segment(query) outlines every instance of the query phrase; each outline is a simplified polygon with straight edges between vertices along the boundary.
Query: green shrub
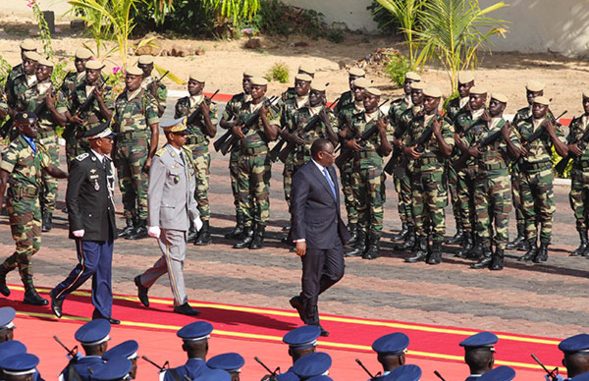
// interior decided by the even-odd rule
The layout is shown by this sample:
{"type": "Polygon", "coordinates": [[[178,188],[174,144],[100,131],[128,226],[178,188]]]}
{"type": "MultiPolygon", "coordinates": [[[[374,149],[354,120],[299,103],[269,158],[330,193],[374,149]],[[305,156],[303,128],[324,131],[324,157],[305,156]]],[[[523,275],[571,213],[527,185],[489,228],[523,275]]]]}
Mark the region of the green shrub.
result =
{"type": "Polygon", "coordinates": [[[385,71],[389,76],[392,81],[399,86],[402,87],[404,83],[406,74],[410,69],[410,65],[408,59],[404,55],[400,54],[393,54],[389,56],[389,62],[386,64],[385,71]]]}
{"type": "Polygon", "coordinates": [[[280,83],[287,83],[289,80],[289,71],[287,66],[283,63],[275,63],[271,68],[263,77],[269,81],[277,81],[280,83]]]}
{"type": "Polygon", "coordinates": [[[366,9],[370,11],[372,15],[373,20],[376,22],[378,30],[383,34],[386,35],[394,34],[398,33],[399,25],[397,18],[393,17],[394,16],[375,0],[373,0],[371,4],[366,9]]]}

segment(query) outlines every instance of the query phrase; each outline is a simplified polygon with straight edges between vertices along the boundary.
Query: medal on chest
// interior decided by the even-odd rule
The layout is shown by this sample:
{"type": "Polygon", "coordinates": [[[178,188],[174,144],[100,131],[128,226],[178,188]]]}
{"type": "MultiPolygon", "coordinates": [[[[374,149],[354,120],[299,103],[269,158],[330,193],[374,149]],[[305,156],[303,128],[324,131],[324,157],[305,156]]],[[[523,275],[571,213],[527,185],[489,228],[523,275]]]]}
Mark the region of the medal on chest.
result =
{"type": "Polygon", "coordinates": [[[91,169],[89,178],[90,180],[93,184],[95,191],[99,191],[100,189],[100,185],[98,179],[99,181],[99,176],[96,169],[91,169]]]}

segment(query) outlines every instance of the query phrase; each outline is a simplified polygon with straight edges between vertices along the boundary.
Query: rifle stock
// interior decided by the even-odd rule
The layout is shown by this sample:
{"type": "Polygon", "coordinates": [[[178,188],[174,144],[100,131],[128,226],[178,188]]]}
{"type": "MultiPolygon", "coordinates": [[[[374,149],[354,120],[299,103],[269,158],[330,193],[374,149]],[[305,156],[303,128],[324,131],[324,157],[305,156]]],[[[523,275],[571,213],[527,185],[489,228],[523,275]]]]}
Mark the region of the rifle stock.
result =
{"type": "Polygon", "coordinates": [[[76,358],[78,353],[78,348],[79,347],[75,346],[71,349],[70,349],[59,339],[57,335],[54,335],[53,338],[68,354],[68,356],[72,359],[76,358]]]}

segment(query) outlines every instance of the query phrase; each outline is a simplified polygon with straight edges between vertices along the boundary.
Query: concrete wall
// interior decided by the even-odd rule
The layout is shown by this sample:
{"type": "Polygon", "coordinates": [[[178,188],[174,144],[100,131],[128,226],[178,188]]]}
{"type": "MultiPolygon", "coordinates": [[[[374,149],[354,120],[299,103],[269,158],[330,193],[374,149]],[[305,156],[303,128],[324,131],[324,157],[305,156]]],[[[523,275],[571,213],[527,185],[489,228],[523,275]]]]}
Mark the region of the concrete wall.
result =
{"type": "MultiPolygon", "coordinates": [[[[31,10],[27,5],[27,0],[0,0],[0,16],[7,16],[12,15],[22,17],[32,16],[31,10]]],[[[56,19],[61,19],[64,13],[65,13],[70,9],[70,5],[67,2],[67,0],[36,0],[42,11],[49,10],[55,11],[56,19]]]]}
{"type": "Polygon", "coordinates": [[[362,30],[372,32],[377,29],[376,23],[373,22],[370,11],[365,8],[371,4],[371,0],[282,0],[287,4],[303,8],[313,9],[324,14],[325,18],[328,23],[337,22],[344,22],[350,30],[362,30]]]}

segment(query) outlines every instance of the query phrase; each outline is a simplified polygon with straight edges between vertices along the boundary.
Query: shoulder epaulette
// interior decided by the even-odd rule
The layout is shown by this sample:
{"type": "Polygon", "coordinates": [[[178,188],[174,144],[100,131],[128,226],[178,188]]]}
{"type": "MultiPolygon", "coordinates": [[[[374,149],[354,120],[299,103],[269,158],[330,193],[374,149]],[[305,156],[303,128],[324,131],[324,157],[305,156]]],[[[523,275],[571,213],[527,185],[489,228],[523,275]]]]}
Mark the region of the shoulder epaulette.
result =
{"type": "Polygon", "coordinates": [[[155,155],[159,157],[166,151],[165,146],[161,148],[157,151],[156,151],[155,155]]]}
{"type": "Polygon", "coordinates": [[[88,157],[89,155],[89,153],[83,153],[79,155],[76,158],[76,160],[81,161],[88,157]]]}

